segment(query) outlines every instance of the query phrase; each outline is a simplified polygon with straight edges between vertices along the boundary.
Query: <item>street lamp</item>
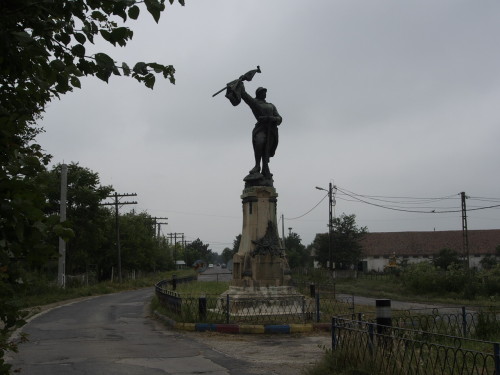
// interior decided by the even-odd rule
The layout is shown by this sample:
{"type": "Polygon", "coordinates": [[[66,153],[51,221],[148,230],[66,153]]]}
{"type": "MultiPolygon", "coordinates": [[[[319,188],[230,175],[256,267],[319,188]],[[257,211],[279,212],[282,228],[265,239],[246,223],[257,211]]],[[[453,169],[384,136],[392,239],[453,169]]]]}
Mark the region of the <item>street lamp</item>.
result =
{"type": "Polygon", "coordinates": [[[334,188],[336,192],[336,188],[330,181],[328,190],[316,186],[316,189],[324,191],[327,191],[329,199],[329,225],[328,223],[329,231],[329,267],[333,272],[333,254],[332,249],[333,241],[332,237],[333,225],[333,217],[332,213],[334,204],[335,204],[334,197],[334,188]]]}

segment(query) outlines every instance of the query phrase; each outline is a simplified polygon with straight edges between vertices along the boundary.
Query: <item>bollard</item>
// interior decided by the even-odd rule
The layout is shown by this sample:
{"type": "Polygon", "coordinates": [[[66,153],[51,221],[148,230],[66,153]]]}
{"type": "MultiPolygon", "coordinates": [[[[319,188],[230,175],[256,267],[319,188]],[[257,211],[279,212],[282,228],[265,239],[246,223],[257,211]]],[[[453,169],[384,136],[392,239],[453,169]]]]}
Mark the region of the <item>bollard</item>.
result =
{"type": "Polygon", "coordinates": [[[311,282],[310,287],[310,297],[313,298],[315,297],[315,284],[312,284],[311,282]]]}
{"type": "Polygon", "coordinates": [[[387,328],[392,326],[392,317],[391,304],[391,300],[387,299],[376,299],[376,313],[377,333],[382,334],[387,328]]]}
{"type": "Polygon", "coordinates": [[[172,277],[172,288],[175,292],[176,289],[177,281],[175,273],[172,277]]]}
{"type": "Polygon", "coordinates": [[[200,321],[204,321],[206,320],[207,310],[207,302],[206,297],[202,296],[203,297],[199,297],[199,315],[200,321]]]}

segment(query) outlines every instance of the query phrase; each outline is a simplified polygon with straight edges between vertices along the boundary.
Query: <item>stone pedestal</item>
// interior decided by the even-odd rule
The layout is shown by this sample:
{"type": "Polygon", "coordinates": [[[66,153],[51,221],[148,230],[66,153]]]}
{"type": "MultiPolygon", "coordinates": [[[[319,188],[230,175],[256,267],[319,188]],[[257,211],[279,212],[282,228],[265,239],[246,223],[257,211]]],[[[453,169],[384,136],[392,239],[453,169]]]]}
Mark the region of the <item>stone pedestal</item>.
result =
{"type": "Polygon", "coordinates": [[[275,292],[281,289],[288,292],[291,277],[289,267],[285,256],[284,247],[278,235],[277,222],[277,194],[274,187],[264,186],[252,186],[244,189],[241,197],[243,205],[243,222],[242,235],[238,252],[233,256],[233,279],[231,283],[232,289],[241,292],[241,288],[247,292],[260,294],[259,288],[273,288],[275,292]]]}

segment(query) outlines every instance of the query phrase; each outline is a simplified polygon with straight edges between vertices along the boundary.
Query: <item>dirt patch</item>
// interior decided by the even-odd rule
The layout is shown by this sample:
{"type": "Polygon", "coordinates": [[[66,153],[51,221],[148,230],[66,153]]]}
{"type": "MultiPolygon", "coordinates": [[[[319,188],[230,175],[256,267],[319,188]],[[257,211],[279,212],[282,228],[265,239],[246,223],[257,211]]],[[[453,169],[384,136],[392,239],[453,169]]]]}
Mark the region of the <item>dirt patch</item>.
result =
{"type": "Polygon", "coordinates": [[[325,348],[331,348],[331,337],[329,333],[316,333],[281,335],[254,334],[244,334],[236,335],[207,332],[184,332],[186,336],[206,344],[214,350],[227,356],[247,361],[254,365],[251,370],[258,374],[289,375],[302,375],[304,369],[313,365],[320,360],[324,353],[325,348]]]}

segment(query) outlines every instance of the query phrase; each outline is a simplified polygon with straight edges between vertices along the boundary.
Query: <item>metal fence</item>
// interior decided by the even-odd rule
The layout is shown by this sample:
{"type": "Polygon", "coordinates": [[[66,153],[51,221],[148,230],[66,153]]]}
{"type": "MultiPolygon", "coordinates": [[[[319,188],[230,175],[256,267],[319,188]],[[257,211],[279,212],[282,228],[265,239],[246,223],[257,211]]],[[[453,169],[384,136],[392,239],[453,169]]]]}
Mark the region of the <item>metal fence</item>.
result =
{"type": "MultiPolygon", "coordinates": [[[[413,329],[442,334],[467,338],[483,339],[488,340],[496,340],[500,338],[500,311],[498,308],[486,306],[462,306],[460,307],[445,307],[422,309],[396,310],[392,310],[392,325],[399,328],[413,329]]],[[[359,312],[352,314],[349,317],[353,319],[375,322],[376,312],[359,312]]]]}
{"type": "Polygon", "coordinates": [[[168,314],[170,318],[179,322],[192,323],[198,322],[236,324],[280,324],[303,323],[329,323],[332,315],[351,313],[353,304],[351,298],[336,299],[334,294],[317,292],[311,297],[297,294],[283,295],[261,298],[244,298],[234,295],[225,294],[221,295],[208,295],[197,297],[181,295],[170,289],[171,281],[162,281],[155,286],[156,294],[161,304],[168,314]]]}
{"type": "Polygon", "coordinates": [[[336,317],[332,319],[332,353],[339,367],[348,368],[354,364],[356,369],[370,369],[365,373],[376,374],[408,375],[419,374],[455,375],[470,374],[500,374],[500,349],[498,343],[476,340],[424,331],[378,325],[371,322],[336,317]]]}

